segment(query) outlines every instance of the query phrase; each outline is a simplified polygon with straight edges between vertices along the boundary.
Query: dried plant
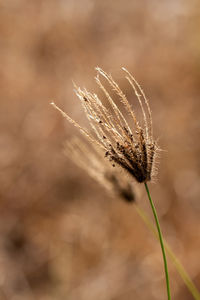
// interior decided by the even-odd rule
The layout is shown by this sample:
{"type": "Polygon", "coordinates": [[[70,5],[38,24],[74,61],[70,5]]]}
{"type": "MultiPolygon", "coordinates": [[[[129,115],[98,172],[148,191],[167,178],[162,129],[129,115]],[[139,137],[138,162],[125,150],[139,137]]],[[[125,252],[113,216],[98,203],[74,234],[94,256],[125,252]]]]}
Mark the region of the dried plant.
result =
{"type": "Polygon", "coordinates": [[[75,92],[80,100],[93,131],[97,137],[90,135],[88,131],[79,125],[57,106],[52,102],[51,104],[58,110],[59,110],[66,119],[77,127],[87,138],[91,142],[103,149],[105,153],[105,157],[108,157],[113,166],[117,165],[126,171],[135,178],[137,182],[144,183],[145,187],[150,203],[155,220],[161,247],[163,257],[166,281],[168,300],[171,300],[170,292],[169,279],[166,255],[161,231],[155,207],[151,198],[147,182],[151,180],[155,167],[155,161],[156,155],[159,149],[153,137],[152,121],[151,112],[148,101],[143,91],[138,83],[130,73],[124,68],[122,68],[126,75],[126,78],[132,87],[140,106],[143,117],[143,126],[141,126],[137,118],[133,109],[128,101],[126,96],[122,91],[117,83],[113,79],[111,75],[109,75],[100,68],[96,68],[97,72],[96,81],[101,90],[102,90],[110,105],[110,109],[106,108],[96,94],[92,94],[85,89],[82,90],[75,85],[75,92]],[[131,128],[128,122],[124,115],[115,102],[100,79],[100,75],[104,78],[120,100],[131,119],[131,128]]]}
{"type": "Polygon", "coordinates": [[[53,103],[54,107],[61,111],[68,120],[81,130],[82,133],[93,143],[95,143],[101,147],[105,152],[105,156],[111,161],[113,166],[116,164],[120,166],[135,178],[139,183],[150,181],[153,175],[155,175],[155,163],[156,155],[159,149],[153,138],[152,120],[150,107],[147,99],[143,91],[140,86],[130,73],[124,68],[123,69],[126,74],[126,78],[135,92],[141,108],[143,116],[143,129],[136,118],[135,113],[127,99],[126,95],[121,90],[116,82],[112,78],[112,77],[99,68],[96,69],[98,73],[95,79],[97,83],[107,98],[110,105],[110,109],[106,108],[96,94],[92,94],[85,89],[83,90],[75,86],[75,92],[80,100],[93,131],[97,138],[92,137],[87,130],[83,128],[63,112],[53,103]],[[128,123],[128,122],[104,86],[100,79],[100,75],[104,77],[118,96],[128,114],[130,115],[133,126],[132,130],[128,123]]]}
{"type": "Polygon", "coordinates": [[[136,96],[143,116],[141,124],[137,118],[133,109],[128,101],[126,96],[122,91],[117,83],[113,79],[111,75],[109,75],[100,68],[96,68],[97,72],[96,81],[99,87],[110,105],[108,109],[102,102],[97,95],[89,92],[85,89],[82,90],[75,85],[75,92],[80,100],[89,122],[95,137],[71,118],[54,103],[51,103],[66,119],[81,131],[91,144],[92,150],[75,138],[72,142],[66,142],[65,153],[79,165],[82,167],[108,190],[114,195],[128,202],[135,202],[135,194],[131,183],[119,170],[120,168],[124,170],[140,183],[144,183],[155,220],[157,232],[149,219],[143,211],[136,206],[136,210],[147,225],[159,239],[162,251],[165,272],[168,300],[171,299],[170,293],[169,278],[165,251],[165,247],[176,268],[194,297],[196,299],[200,299],[199,293],[186,272],[168,245],[163,239],[155,207],[151,198],[147,182],[151,180],[155,176],[156,170],[156,159],[159,149],[157,144],[153,137],[152,118],[149,103],[141,87],[131,74],[124,68],[122,68],[126,75],[126,77],[136,96]],[[103,77],[119,99],[123,106],[125,111],[130,118],[129,123],[127,118],[111,96],[100,78],[103,77]],[[111,168],[116,166],[116,169],[111,168]]]}

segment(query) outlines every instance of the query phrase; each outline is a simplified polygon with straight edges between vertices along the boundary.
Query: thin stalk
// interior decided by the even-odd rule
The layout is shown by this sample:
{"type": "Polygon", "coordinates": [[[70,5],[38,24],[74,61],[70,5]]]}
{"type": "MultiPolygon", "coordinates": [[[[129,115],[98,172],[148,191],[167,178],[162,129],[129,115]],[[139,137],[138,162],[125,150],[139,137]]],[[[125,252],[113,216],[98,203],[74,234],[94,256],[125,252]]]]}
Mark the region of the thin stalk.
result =
{"type": "Polygon", "coordinates": [[[156,209],[150,195],[149,189],[147,183],[144,183],[146,190],[150,203],[152,209],[156,224],[157,229],[160,242],[163,258],[164,263],[165,275],[166,279],[166,283],[168,299],[169,300],[171,299],[170,292],[169,277],[168,272],[167,261],[165,251],[163,240],[162,234],[158,218],[156,211],[156,209]]]}
{"type": "MultiPolygon", "coordinates": [[[[177,271],[183,280],[188,289],[191,293],[192,294],[194,299],[196,300],[200,300],[200,294],[196,287],[192,281],[189,275],[185,269],[182,265],[178,258],[176,257],[168,243],[167,243],[165,239],[163,239],[164,244],[166,251],[175,267],[177,271]]],[[[156,229],[150,219],[142,209],[136,205],[135,204],[135,209],[138,214],[144,222],[154,235],[158,240],[159,238],[159,237],[156,229]]]]}

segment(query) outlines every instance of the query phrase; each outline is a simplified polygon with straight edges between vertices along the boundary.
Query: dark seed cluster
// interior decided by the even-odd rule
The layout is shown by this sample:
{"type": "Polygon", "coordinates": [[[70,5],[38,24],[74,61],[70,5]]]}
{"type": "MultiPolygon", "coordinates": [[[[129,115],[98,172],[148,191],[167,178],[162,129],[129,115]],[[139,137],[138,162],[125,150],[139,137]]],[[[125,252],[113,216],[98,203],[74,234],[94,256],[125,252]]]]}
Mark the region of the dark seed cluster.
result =
{"type": "MultiPolygon", "coordinates": [[[[124,169],[130,174],[135,177],[138,182],[145,182],[151,180],[151,171],[154,158],[155,150],[155,144],[146,144],[142,129],[137,133],[138,138],[138,142],[133,143],[133,136],[129,136],[130,139],[124,140],[123,144],[117,141],[115,147],[110,144],[110,150],[105,152],[105,156],[108,157],[111,162],[113,161],[124,169]]],[[[128,131],[125,127],[126,133],[128,131]]]]}

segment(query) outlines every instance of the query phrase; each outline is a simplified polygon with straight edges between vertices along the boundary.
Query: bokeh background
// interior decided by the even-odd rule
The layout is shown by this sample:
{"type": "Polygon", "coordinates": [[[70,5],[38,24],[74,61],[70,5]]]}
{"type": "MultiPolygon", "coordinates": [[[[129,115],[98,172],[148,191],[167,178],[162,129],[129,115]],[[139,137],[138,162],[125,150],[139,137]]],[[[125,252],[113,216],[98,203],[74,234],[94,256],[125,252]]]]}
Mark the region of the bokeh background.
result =
{"type": "MultiPolygon", "coordinates": [[[[82,87],[97,91],[94,79],[96,66],[101,66],[106,72],[111,72],[122,88],[126,86],[123,73],[120,69],[124,65],[137,78],[148,96],[153,113],[155,135],[159,137],[159,145],[166,151],[162,152],[157,183],[149,185],[159,213],[164,235],[199,289],[200,285],[200,167],[199,163],[200,145],[199,135],[200,131],[199,115],[200,111],[200,2],[196,0],[143,1],[79,0],[33,0],[0,1],[0,210],[0,300],[51,300],[56,299],[83,300],[166,299],[164,275],[160,246],[135,212],[134,207],[112,197],[95,181],[63,155],[63,142],[79,132],[48,104],[53,100],[71,116],[87,128],[87,122],[79,102],[74,94],[72,80],[82,87]]],[[[169,263],[173,299],[193,299],[171,263],[169,263]]],[[[151,216],[144,187],[140,184],[138,201],[151,216]]],[[[129,100],[134,106],[134,97],[129,100]]]]}

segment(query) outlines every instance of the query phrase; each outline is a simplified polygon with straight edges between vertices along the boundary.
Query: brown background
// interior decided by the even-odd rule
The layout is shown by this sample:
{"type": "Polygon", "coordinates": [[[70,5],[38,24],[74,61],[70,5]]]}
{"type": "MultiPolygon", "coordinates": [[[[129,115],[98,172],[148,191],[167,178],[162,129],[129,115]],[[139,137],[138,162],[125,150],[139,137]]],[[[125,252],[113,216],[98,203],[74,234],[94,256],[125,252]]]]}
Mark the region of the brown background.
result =
{"type": "MultiPolygon", "coordinates": [[[[200,228],[199,224],[200,204],[199,132],[200,56],[200,8],[199,1],[188,1],[172,0],[168,1],[92,0],[36,0],[32,1],[18,0],[0,1],[0,169],[0,299],[19,300],[39,299],[44,300],[58,299],[83,300],[166,299],[163,268],[159,244],[144,225],[131,206],[112,198],[92,179],[62,154],[62,146],[65,139],[79,133],[48,104],[53,100],[83,125],[87,127],[87,122],[74,93],[72,81],[96,91],[94,80],[95,67],[100,66],[115,77],[124,86],[122,66],[126,66],[142,85],[148,96],[153,113],[155,135],[159,137],[159,145],[166,151],[162,153],[157,184],[150,185],[160,218],[164,235],[200,290],[200,228]]],[[[173,266],[169,263],[173,299],[188,300],[192,298],[173,266]]],[[[148,212],[147,198],[141,184],[139,201],[148,212]]]]}

